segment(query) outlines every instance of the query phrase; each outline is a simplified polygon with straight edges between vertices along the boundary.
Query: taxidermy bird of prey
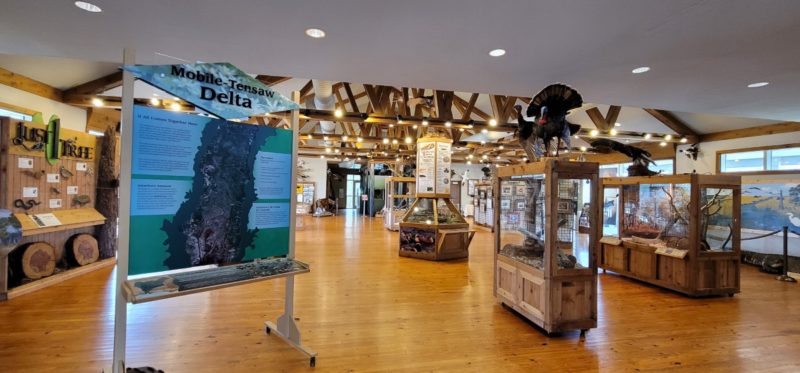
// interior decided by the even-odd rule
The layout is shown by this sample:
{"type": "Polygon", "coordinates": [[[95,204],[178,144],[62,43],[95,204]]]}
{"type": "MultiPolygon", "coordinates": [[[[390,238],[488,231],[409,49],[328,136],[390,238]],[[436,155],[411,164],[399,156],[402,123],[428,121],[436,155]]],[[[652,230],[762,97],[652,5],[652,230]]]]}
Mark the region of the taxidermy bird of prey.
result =
{"type": "Polygon", "coordinates": [[[563,141],[567,147],[571,146],[571,136],[580,130],[580,125],[570,123],[565,119],[570,110],[580,107],[583,103],[581,95],[575,89],[563,84],[554,84],[545,88],[534,97],[527,109],[527,117],[534,117],[533,123],[524,119],[521,106],[517,105],[519,133],[519,140],[520,144],[530,159],[540,158],[546,151],[552,140],[557,138],[556,151],[557,156],[560,142],[563,141]]]}
{"type": "Polygon", "coordinates": [[[649,164],[655,164],[651,158],[651,154],[647,151],[637,147],[620,143],[619,142],[607,139],[598,139],[591,142],[592,151],[599,153],[607,154],[615,151],[623,154],[631,158],[633,164],[628,169],[629,176],[652,176],[659,173],[648,169],[649,164]]]}
{"type": "Polygon", "coordinates": [[[486,178],[491,178],[491,168],[487,167],[482,167],[481,170],[486,178]]]}

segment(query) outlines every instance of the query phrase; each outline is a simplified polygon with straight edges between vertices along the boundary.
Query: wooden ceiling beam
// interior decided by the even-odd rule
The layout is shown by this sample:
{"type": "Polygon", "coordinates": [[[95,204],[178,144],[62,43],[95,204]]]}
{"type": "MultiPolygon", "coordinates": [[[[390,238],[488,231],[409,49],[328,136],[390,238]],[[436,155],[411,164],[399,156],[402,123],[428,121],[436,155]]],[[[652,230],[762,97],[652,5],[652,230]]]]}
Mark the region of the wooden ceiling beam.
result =
{"type": "Polygon", "coordinates": [[[616,106],[614,105],[610,106],[605,117],[605,123],[611,127],[615,126],[615,124],[618,120],[619,115],[621,110],[621,106],[616,106]]]}
{"type": "Polygon", "coordinates": [[[0,68],[0,84],[1,84],[30,93],[42,97],[59,102],[63,101],[63,93],[62,91],[44,83],[20,74],[15,73],[6,69],[0,68]]]}
{"type": "Polygon", "coordinates": [[[72,96],[87,95],[96,95],[117,87],[122,86],[122,72],[118,71],[113,73],[73,87],[63,92],[63,97],[64,101],[68,101],[72,96]]]}
{"type": "Polygon", "coordinates": [[[751,137],[794,132],[800,132],[800,122],[784,122],[762,126],[752,127],[740,129],[723,131],[699,135],[699,142],[708,142],[751,137]]]}
{"type": "MultiPolygon", "coordinates": [[[[462,113],[462,119],[466,120],[470,119],[472,114],[475,109],[475,105],[477,100],[479,96],[479,93],[473,93],[470,98],[469,102],[467,104],[464,108],[464,110],[462,113]]],[[[461,104],[461,102],[456,100],[453,102],[461,104]]]]}
{"type": "Polygon", "coordinates": [[[699,137],[697,133],[686,124],[669,111],[656,109],[642,108],[645,111],[658,120],[663,124],[674,131],[679,135],[689,137],[691,142],[696,142],[699,137]]]}
{"type": "Polygon", "coordinates": [[[267,86],[270,87],[274,86],[292,79],[291,77],[276,76],[264,75],[257,75],[254,79],[258,80],[267,86]]]}
{"type": "MultiPolygon", "coordinates": [[[[491,117],[490,115],[481,110],[476,107],[473,108],[473,113],[479,117],[483,120],[487,121],[492,118],[491,117]]],[[[454,95],[454,102],[458,102],[462,104],[462,106],[467,106],[468,102],[465,100],[456,95],[454,95]]]]}
{"type": "Polygon", "coordinates": [[[613,124],[610,127],[605,118],[597,107],[593,107],[585,111],[586,113],[594,124],[597,129],[603,131],[609,130],[613,124]]]}

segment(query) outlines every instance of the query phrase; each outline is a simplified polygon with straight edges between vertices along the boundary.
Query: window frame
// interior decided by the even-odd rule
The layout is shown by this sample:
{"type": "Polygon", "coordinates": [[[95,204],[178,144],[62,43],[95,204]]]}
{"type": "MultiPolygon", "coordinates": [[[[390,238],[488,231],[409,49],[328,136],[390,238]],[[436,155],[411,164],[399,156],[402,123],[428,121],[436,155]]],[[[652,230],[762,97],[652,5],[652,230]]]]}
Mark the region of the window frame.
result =
{"type": "Polygon", "coordinates": [[[716,151],[716,173],[720,175],[726,174],[733,175],[772,175],[795,174],[799,174],[800,170],[768,170],[771,158],[768,153],[769,151],[793,148],[800,148],[800,143],[791,143],[787,144],[766,146],[743,148],[720,150],[716,151]],[[760,171],[742,171],[736,172],[728,171],[722,172],[722,156],[728,154],[751,152],[754,151],[765,151],[763,159],[763,169],[760,171]]]}

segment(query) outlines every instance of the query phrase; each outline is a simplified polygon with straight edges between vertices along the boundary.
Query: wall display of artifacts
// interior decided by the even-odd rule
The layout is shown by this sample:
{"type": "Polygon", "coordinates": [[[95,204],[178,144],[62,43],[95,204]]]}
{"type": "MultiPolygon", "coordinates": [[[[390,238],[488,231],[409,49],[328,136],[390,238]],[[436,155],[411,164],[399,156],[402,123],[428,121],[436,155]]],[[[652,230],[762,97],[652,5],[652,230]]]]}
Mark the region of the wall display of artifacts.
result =
{"type": "Polygon", "coordinates": [[[578,229],[578,211],[571,206],[586,204],[594,221],[599,205],[598,163],[548,161],[499,168],[498,173],[500,195],[495,197],[500,206],[495,228],[495,295],[501,302],[543,328],[548,333],[577,329],[584,331],[597,326],[597,275],[595,253],[600,234],[599,225],[590,223],[591,229],[584,233],[578,229]]]}
{"type": "Polygon", "coordinates": [[[661,286],[692,296],[721,295],[726,294],[731,296],[739,291],[741,184],[739,175],[683,175],[602,179],[604,205],[600,216],[603,224],[603,235],[599,267],[661,286]]]}
{"type": "MultiPolygon", "coordinates": [[[[489,181],[478,181],[476,184],[476,195],[473,200],[475,205],[474,220],[474,224],[488,228],[492,228],[494,224],[494,214],[495,210],[494,205],[494,192],[492,183],[489,181]]],[[[510,194],[505,196],[501,199],[500,204],[507,203],[511,205],[510,194]]]]}
{"type": "Polygon", "coordinates": [[[292,131],[262,126],[255,126],[143,107],[135,107],[134,116],[130,236],[138,238],[130,243],[130,275],[210,264],[228,264],[287,254],[289,245],[289,229],[290,203],[294,192],[291,188],[292,160],[292,131]]]}
{"type": "Polygon", "coordinates": [[[72,276],[97,268],[99,259],[113,257],[113,248],[102,257],[97,241],[93,235],[95,226],[104,222],[105,218],[95,210],[97,160],[100,154],[98,138],[83,132],[62,128],[59,118],[54,116],[46,123],[14,120],[0,117],[0,173],[0,209],[11,211],[22,230],[22,237],[20,241],[0,253],[0,300],[21,295],[42,287],[35,284],[34,280],[56,275],[47,282],[53,284],[72,276]]]}

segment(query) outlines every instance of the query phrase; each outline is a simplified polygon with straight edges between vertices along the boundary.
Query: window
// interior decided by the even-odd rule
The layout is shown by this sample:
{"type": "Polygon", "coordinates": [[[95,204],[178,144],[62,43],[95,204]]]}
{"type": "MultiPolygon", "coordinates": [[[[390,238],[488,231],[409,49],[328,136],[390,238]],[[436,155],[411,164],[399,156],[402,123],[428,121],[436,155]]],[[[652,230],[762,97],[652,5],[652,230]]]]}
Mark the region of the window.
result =
{"type": "MultiPolygon", "coordinates": [[[[599,177],[624,177],[628,176],[628,168],[633,163],[621,163],[619,164],[608,164],[599,166],[599,177]]],[[[674,167],[674,159],[665,159],[663,160],[656,160],[654,165],[650,165],[649,168],[654,171],[658,172],[660,171],[662,175],[672,175],[674,167]]]]}
{"type": "Polygon", "coordinates": [[[9,118],[26,121],[31,121],[33,116],[22,113],[5,109],[1,107],[0,108],[0,116],[11,117],[9,118]]]}
{"type": "Polygon", "coordinates": [[[752,149],[747,149],[736,151],[718,152],[718,165],[720,173],[749,173],[772,172],[793,172],[800,171],[800,146],[791,146],[785,146],[768,148],[752,149]]]}

